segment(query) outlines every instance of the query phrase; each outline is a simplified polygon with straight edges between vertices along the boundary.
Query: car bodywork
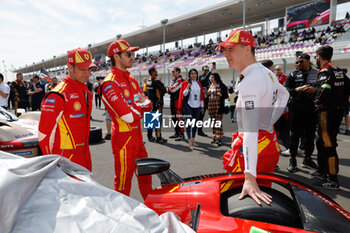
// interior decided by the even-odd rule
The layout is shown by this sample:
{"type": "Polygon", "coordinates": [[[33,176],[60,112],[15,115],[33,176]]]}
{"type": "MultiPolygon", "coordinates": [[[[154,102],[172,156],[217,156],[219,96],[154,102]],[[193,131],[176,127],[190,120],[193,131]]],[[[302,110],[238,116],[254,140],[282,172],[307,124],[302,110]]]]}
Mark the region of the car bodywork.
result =
{"type": "Polygon", "coordinates": [[[40,117],[40,112],[34,112],[26,113],[18,118],[13,114],[1,107],[0,108],[0,150],[26,157],[32,157],[41,154],[39,145],[38,136],[38,120],[40,117]]]}
{"type": "Polygon", "coordinates": [[[141,159],[137,161],[139,175],[157,174],[161,181],[161,187],[152,191],[145,200],[145,204],[160,214],[170,210],[178,215],[184,223],[192,225],[193,221],[198,222],[198,232],[250,232],[255,229],[271,232],[350,232],[350,214],[330,198],[306,185],[286,177],[269,174],[258,174],[257,179],[259,185],[271,181],[279,189],[259,186],[271,195],[273,201],[270,206],[263,203],[260,207],[250,197],[238,200],[244,180],[244,173],[229,173],[206,175],[183,179],[167,168],[167,162],[155,159],[141,159]],[[200,212],[197,220],[193,217],[200,204],[200,212]]]}

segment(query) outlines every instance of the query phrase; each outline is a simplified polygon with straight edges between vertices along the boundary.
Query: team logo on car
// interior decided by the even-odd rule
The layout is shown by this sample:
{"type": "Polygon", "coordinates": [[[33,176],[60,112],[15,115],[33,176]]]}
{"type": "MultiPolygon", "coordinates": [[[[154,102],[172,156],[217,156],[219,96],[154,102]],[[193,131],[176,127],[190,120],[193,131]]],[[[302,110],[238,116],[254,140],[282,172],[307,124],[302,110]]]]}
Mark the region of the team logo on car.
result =
{"type": "Polygon", "coordinates": [[[73,106],[76,111],[79,111],[81,109],[81,105],[80,102],[76,101],[74,104],[74,106],[73,106]]]}
{"type": "Polygon", "coordinates": [[[137,87],[135,83],[133,81],[132,83],[132,87],[133,85],[134,89],[137,89],[137,87]]]}
{"type": "Polygon", "coordinates": [[[158,110],[155,112],[156,111],[150,112],[144,112],[144,121],[143,125],[145,129],[160,129],[161,127],[161,112],[160,114],[158,110]]]}
{"type": "Polygon", "coordinates": [[[130,95],[130,94],[128,90],[124,90],[124,95],[125,97],[129,97],[130,95]]]}

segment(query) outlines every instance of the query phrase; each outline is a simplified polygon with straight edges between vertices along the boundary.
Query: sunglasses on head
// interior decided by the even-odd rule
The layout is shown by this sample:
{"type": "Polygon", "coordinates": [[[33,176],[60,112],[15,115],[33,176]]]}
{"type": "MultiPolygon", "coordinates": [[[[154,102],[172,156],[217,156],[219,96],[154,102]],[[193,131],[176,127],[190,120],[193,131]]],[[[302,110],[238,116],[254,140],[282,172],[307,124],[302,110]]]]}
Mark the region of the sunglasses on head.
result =
{"type": "Polygon", "coordinates": [[[299,64],[300,63],[301,64],[305,62],[302,60],[300,61],[296,61],[295,64],[299,64]]]}

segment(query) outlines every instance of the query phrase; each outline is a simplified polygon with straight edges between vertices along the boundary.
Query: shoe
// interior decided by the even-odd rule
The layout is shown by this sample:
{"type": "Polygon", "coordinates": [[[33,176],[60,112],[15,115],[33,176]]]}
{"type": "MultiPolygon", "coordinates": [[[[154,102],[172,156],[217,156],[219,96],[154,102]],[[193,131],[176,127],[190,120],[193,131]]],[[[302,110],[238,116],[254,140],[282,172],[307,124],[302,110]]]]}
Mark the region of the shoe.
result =
{"type": "Polygon", "coordinates": [[[156,141],[158,143],[163,144],[167,142],[167,140],[161,137],[162,138],[157,138],[156,141]]]}
{"type": "Polygon", "coordinates": [[[294,173],[297,169],[297,164],[296,159],[292,159],[291,157],[290,162],[287,169],[290,173],[294,173]]]}
{"type": "Polygon", "coordinates": [[[288,149],[280,152],[281,155],[290,156],[290,150],[288,149]]]}
{"type": "Polygon", "coordinates": [[[149,142],[153,142],[157,139],[153,136],[149,137],[148,136],[148,140],[149,142]]]}
{"type": "Polygon", "coordinates": [[[188,146],[190,150],[193,150],[193,146],[192,142],[193,144],[193,139],[189,139],[188,142],[189,143],[188,146]]]}
{"type": "Polygon", "coordinates": [[[318,165],[310,158],[312,157],[305,157],[303,161],[301,166],[305,168],[309,168],[317,170],[318,169],[318,165]]]}
{"type": "Polygon", "coordinates": [[[175,134],[169,137],[170,138],[178,138],[180,136],[177,134],[175,134]]]}
{"type": "Polygon", "coordinates": [[[178,136],[175,140],[176,141],[181,141],[185,139],[184,135],[182,135],[178,136]]]}
{"type": "Polygon", "coordinates": [[[234,121],[234,119],[232,117],[231,120],[232,124],[234,121]]]}
{"type": "Polygon", "coordinates": [[[203,132],[204,131],[199,131],[198,134],[200,136],[207,137],[208,135],[203,132]]]}
{"type": "Polygon", "coordinates": [[[104,138],[106,140],[111,140],[111,134],[106,134],[104,138]]]}
{"type": "Polygon", "coordinates": [[[214,138],[211,142],[211,144],[213,144],[217,143],[217,140],[215,139],[214,138]]]}
{"type": "Polygon", "coordinates": [[[347,129],[347,131],[346,129],[344,135],[346,135],[350,136],[350,130],[347,129]]]}
{"type": "Polygon", "coordinates": [[[321,180],[327,180],[327,174],[323,173],[318,172],[320,171],[316,171],[310,174],[316,178],[320,179],[321,180]]]}
{"type": "Polygon", "coordinates": [[[218,147],[222,146],[222,142],[219,138],[219,140],[217,140],[217,143],[218,147]]]}
{"type": "Polygon", "coordinates": [[[338,181],[333,181],[328,179],[328,180],[317,182],[319,183],[315,183],[316,186],[327,189],[334,190],[338,190],[340,186],[339,185],[338,181]]]}
{"type": "Polygon", "coordinates": [[[199,147],[198,143],[197,143],[194,141],[192,141],[193,146],[195,147],[199,147]]]}

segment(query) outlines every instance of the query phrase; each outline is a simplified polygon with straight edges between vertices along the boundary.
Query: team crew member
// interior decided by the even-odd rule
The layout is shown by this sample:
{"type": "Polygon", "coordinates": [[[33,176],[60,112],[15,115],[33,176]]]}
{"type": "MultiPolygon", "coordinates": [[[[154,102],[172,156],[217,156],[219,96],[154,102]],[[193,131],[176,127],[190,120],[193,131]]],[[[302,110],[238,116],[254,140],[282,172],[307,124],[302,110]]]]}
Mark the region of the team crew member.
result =
{"type": "Polygon", "coordinates": [[[320,69],[318,76],[318,91],[316,99],[316,106],[318,110],[318,137],[316,142],[317,150],[318,150],[317,157],[319,167],[319,171],[313,174],[323,180],[315,185],[329,189],[339,189],[339,183],[337,177],[339,166],[338,155],[336,150],[337,144],[336,139],[338,132],[344,113],[347,108],[347,104],[350,93],[350,82],[348,77],[343,73],[342,69],[337,67],[332,64],[331,60],[333,53],[333,48],[330,46],[323,46],[316,50],[316,58],[317,64],[320,69]]]}
{"type": "MultiPolygon", "coordinates": [[[[99,93],[113,122],[112,127],[111,143],[115,161],[115,190],[126,195],[130,195],[131,184],[132,178],[136,168],[135,158],[147,158],[147,153],[143,141],[140,122],[143,117],[143,112],[152,110],[152,103],[143,93],[136,79],[131,76],[127,69],[132,67],[133,57],[132,52],[139,50],[139,47],[132,47],[124,40],[118,40],[111,43],[107,52],[113,66],[111,71],[105,78],[99,88],[99,93]]],[[[144,200],[152,189],[151,176],[140,176],[137,178],[141,194],[144,200]]]]}
{"type": "Polygon", "coordinates": [[[176,123],[175,130],[175,134],[169,137],[170,138],[175,138],[175,141],[179,141],[184,139],[184,128],[180,127],[178,123],[178,122],[182,120],[181,116],[182,114],[181,110],[178,107],[179,95],[182,81],[182,76],[180,75],[181,71],[179,67],[174,67],[172,71],[172,75],[174,76],[174,79],[172,80],[168,89],[168,91],[170,95],[170,104],[172,119],[175,125],[176,123]]]}
{"type": "Polygon", "coordinates": [[[281,84],[284,85],[285,81],[286,81],[287,77],[282,71],[282,67],[278,65],[277,65],[275,69],[276,71],[276,76],[281,84]]]}
{"type": "Polygon", "coordinates": [[[315,169],[319,168],[312,160],[311,156],[314,150],[314,141],[316,126],[315,103],[314,105],[317,80],[317,70],[313,69],[310,64],[310,56],[307,54],[303,54],[297,58],[296,63],[298,67],[296,71],[290,73],[284,85],[289,92],[291,97],[289,107],[289,111],[290,131],[291,131],[289,148],[291,156],[289,165],[287,169],[289,172],[294,173],[297,168],[297,163],[296,159],[299,142],[299,140],[303,135],[304,137],[305,156],[301,166],[315,169]]]}
{"type": "MultiPolygon", "coordinates": [[[[154,68],[156,67],[152,67],[148,70],[150,77],[146,83],[146,88],[147,86],[146,92],[148,97],[152,103],[152,111],[158,111],[162,114],[163,104],[163,99],[165,92],[166,94],[166,89],[164,85],[161,81],[157,79],[158,75],[158,71],[154,68]]],[[[159,128],[160,129],[155,129],[156,133],[156,138],[152,136],[153,130],[154,129],[147,129],[147,131],[148,141],[152,142],[155,141],[159,143],[166,143],[167,141],[166,139],[162,138],[161,133],[161,129],[159,128]]]]}
{"type": "Polygon", "coordinates": [[[228,62],[230,68],[234,68],[240,72],[244,77],[237,86],[238,96],[237,105],[237,117],[239,132],[233,135],[232,150],[224,155],[224,169],[234,169],[238,166],[242,172],[244,170],[245,179],[240,199],[242,199],[248,193],[259,205],[261,200],[268,204],[271,203],[271,196],[265,193],[260,190],[256,180],[256,172],[265,172],[272,173],[279,159],[279,150],[276,135],[273,129],[273,125],[283,113],[289,97],[287,90],[279,83],[275,75],[261,64],[256,61],[255,54],[256,43],[253,37],[248,31],[242,30],[233,30],[225,41],[219,44],[220,48],[224,50],[224,55],[228,62]],[[241,158],[240,146],[243,147],[244,164],[241,158]],[[226,159],[229,152],[230,158],[226,159]],[[266,153],[262,153],[265,149],[266,153]]]}
{"type": "Polygon", "coordinates": [[[74,162],[83,166],[91,171],[92,167],[89,146],[90,120],[92,105],[92,95],[87,88],[85,84],[89,78],[92,67],[96,67],[92,62],[92,57],[88,50],[79,48],[70,51],[67,57],[68,75],[58,85],[45,95],[41,105],[41,115],[39,125],[39,139],[40,147],[44,155],[47,154],[57,154],[67,158],[74,162]]]}

